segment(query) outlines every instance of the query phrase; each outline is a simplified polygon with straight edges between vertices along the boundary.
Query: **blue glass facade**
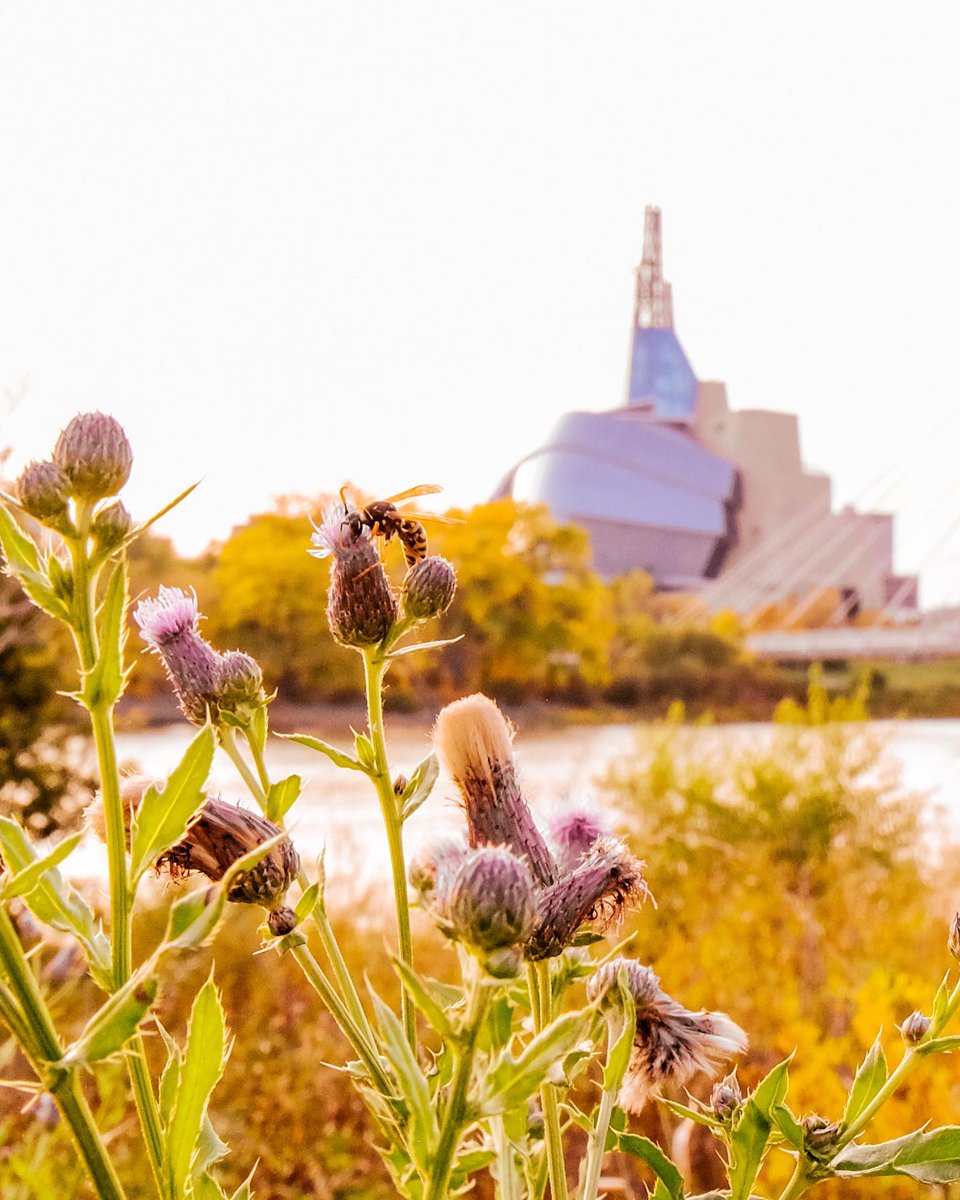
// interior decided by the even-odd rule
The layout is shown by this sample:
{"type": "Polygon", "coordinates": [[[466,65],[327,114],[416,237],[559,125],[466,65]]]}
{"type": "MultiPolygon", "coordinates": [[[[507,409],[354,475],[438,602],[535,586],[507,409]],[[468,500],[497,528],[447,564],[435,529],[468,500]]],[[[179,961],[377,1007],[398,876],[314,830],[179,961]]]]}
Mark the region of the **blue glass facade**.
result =
{"type": "Polygon", "coordinates": [[[669,328],[634,328],[630,378],[627,404],[648,407],[654,416],[667,421],[694,421],[697,395],[697,379],[673,330],[669,328]]]}

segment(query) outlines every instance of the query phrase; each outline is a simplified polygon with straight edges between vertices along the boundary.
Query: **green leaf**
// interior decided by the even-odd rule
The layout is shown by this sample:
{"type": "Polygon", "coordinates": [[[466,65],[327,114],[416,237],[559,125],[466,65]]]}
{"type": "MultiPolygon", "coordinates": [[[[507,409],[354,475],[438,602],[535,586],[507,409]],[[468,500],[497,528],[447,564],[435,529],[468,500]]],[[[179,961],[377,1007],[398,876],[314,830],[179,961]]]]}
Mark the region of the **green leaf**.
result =
{"type": "Polygon", "coordinates": [[[376,758],[373,744],[369,736],[361,732],[355,732],[354,741],[356,756],[361,768],[369,772],[374,770],[376,758]]]}
{"type": "Polygon", "coordinates": [[[683,1181],[681,1173],[662,1149],[649,1139],[638,1135],[624,1132],[616,1132],[616,1149],[642,1160],[652,1169],[659,1182],[663,1184],[666,1195],[673,1200],[683,1200],[683,1181]]]}
{"type": "Polygon", "coordinates": [[[47,872],[57,866],[70,855],[83,837],[83,833],[77,833],[63,840],[46,856],[37,859],[8,879],[2,889],[2,896],[6,900],[25,895],[32,891],[47,872]]]}
{"type": "Polygon", "coordinates": [[[292,775],[271,785],[267,797],[265,814],[268,819],[276,823],[280,823],[285,815],[299,797],[302,790],[302,781],[300,776],[292,775]]]}
{"type": "Polygon", "coordinates": [[[948,971],[943,978],[935,996],[932,1008],[932,1019],[935,1026],[938,1026],[946,1014],[951,989],[949,987],[950,972],[948,971]]]}
{"type": "Polygon", "coordinates": [[[165,1126],[169,1124],[179,1085],[179,1073],[182,1060],[182,1053],[178,1044],[167,1032],[159,1020],[155,1021],[167,1052],[167,1060],[161,1075],[159,1085],[159,1104],[161,1117],[165,1126]]]}
{"type": "Polygon", "coordinates": [[[211,977],[202,987],[193,1005],[189,1019],[186,1045],[180,1067],[176,1099],[167,1131],[166,1148],[166,1172],[174,1194],[179,1195],[185,1191],[199,1146],[211,1093],[222,1075],[227,1055],[225,1020],[218,992],[211,977]]]}
{"type": "Polygon", "coordinates": [[[874,1099],[888,1078],[887,1062],[878,1035],[857,1071],[842,1118],[843,1124],[849,1128],[874,1099]]]}
{"type": "Polygon", "coordinates": [[[252,1181],[258,1164],[256,1163],[246,1179],[234,1193],[230,1200],[253,1200],[252,1181]]]}
{"type": "Polygon", "coordinates": [[[431,753],[417,765],[399,799],[401,818],[404,822],[425,802],[431,793],[439,773],[439,761],[435,753],[431,753]]]}
{"type": "Polygon", "coordinates": [[[158,993],[158,982],[152,971],[154,963],[149,961],[93,1015],[78,1038],[68,1047],[60,1062],[65,1067],[91,1064],[108,1058],[119,1052],[134,1034],[154,1003],[158,993]]]}
{"type": "Polygon", "coordinates": [[[753,1102],[764,1117],[769,1120],[774,1107],[782,1103],[787,1093],[789,1077],[788,1072],[793,1053],[788,1058],[777,1064],[757,1086],[751,1095],[753,1102]]]}
{"type": "Polygon", "coordinates": [[[876,1176],[903,1175],[928,1185],[942,1185],[960,1181],[960,1127],[949,1126],[927,1132],[919,1131],[891,1141],[872,1145],[852,1145],[845,1148],[830,1165],[837,1174],[844,1176],[876,1176]]]}
{"type": "Polygon", "coordinates": [[[304,734],[281,734],[280,737],[297,743],[323,754],[336,765],[343,768],[362,771],[366,772],[366,768],[357,760],[345,752],[318,738],[304,734]]]}
{"type": "Polygon", "coordinates": [[[208,724],[199,731],[187,748],[181,761],[168,778],[161,792],[152,784],[147,789],[137,812],[132,818],[130,874],[134,884],[148,868],[153,866],[162,853],[180,841],[205,800],[205,786],[211,770],[216,744],[213,728],[208,724]]]}
{"type": "Polygon", "coordinates": [[[35,605],[57,619],[67,621],[70,615],[66,605],[51,585],[48,574],[37,547],[4,506],[0,504],[0,543],[5,561],[6,572],[16,578],[35,605]]]}
{"type": "Polygon", "coordinates": [[[205,1173],[195,1177],[192,1196],[191,1200],[227,1200],[227,1196],[220,1185],[210,1174],[205,1173]]]}
{"type": "Polygon", "coordinates": [[[680,1103],[661,1096],[657,1096],[658,1102],[680,1118],[690,1120],[699,1125],[718,1131],[723,1128],[722,1124],[707,1112],[691,1108],[680,1103]]]}
{"type": "MultiPolygon", "coordinates": [[[[60,931],[74,935],[84,947],[93,977],[104,990],[112,990],[113,980],[110,944],[95,919],[92,911],[82,896],[66,883],[55,866],[49,866],[41,874],[33,890],[23,897],[31,912],[41,921],[60,931]]],[[[35,848],[16,821],[0,816],[0,852],[11,873],[18,874],[39,859],[35,848]]]]}
{"type": "Polygon", "coordinates": [[[960,1048],[960,1035],[952,1035],[931,1040],[914,1047],[914,1052],[919,1056],[925,1056],[940,1053],[949,1053],[960,1048]]]}
{"type": "Polygon", "coordinates": [[[635,1002],[629,987],[625,969],[621,967],[618,976],[619,1003],[614,1010],[620,1028],[616,1031],[613,1016],[608,1016],[607,1021],[608,1038],[610,1042],[608,1049],[607,1060],[603,1069],[602,1086],[605,1091],[618,1091],[622,1083],[630,1058],[636,1033],[636,1019],[635,1002]]]}
{"type": "Polygon", "coordinates": [[[320,899],[320,881],[315,881],[302,893],[295,906],[295,910],[299,924],[308,919],[316,907],[320,899]]]}
{"type": "Polygon", "coordinates": [[[219,1135],[215,1130],[208,1113],[204,1118],[197,1146],[192,1172],[196,1175],[206,1172],[209,1167],[226,1156],[229,1152],[229,1146],[219,1135]]]}
{"type": "Polygon", "coordinates": [[[730,1160],[728,1175],[731,1191],[731,1200],[749,1200],[753,1186],[763,1161],[771,1132],[771,1120],[757,1104],[752,1096],[745,1101],[735,1126],[730,1131],[730,1160]]]}
{"type": "Polygon", "coordinates": [[[427,983],[409,965],[398,958],[394,958],[393,963],[404,987],[414,1004],[424,1015],[434,1030],[440,1034],[444,1041],[452,1041],[455,1035],[453,1028],[442,1005],[432,993],[427,983]]]}
{"type": "Polygon", "coordinates": [[[774,1124],[784,1137],[795,1149],[800,1150],[803,1146],[803,1129],[796,1117],[786,1105],[776,1105],[772,1112],[774,1124]]]}
{"type": "Polygon", "coordinates": [[[126,561],[122,559],[112,570],[99,615],[100,646],[95,664],[84,676],[80,695],[83,703],[90,711],[100,703],[112,707],[122,694],[124,683],[123,655],[126,639],[125,617],[128,601],[126,561]]]}
{"type": "Polygon", "coordinates": [[[592,1008],[563,1014],[537,1035],[516,1059],[506,1054],[488,1079],[489,1090],[482,1107],[483,1115],[495,1115],[526,1100],[535,1093],[544,1082],[557,1075],[563,1057],[588,1035],[595,1012],[592,1008]]]}
{"type": "Polygon", "coordinates": [[[434,649],[454,644],[462,639],[465,635],[461,635],[453,638],[436,640],[408,645],[392,651],[386,656],[392,660],[417,651],[434,649]]]}
{"type": "Polygon", "coordinates": [[[382,1049],[389,1061],[401,1095],[410,1113],[411,1128],[408,1141],[409,1149],[421,1171],[425,1172],[435,1149],[439,1135],[436,1117],[431,1105],[429,1084],[415,1057],[397,1017],[371,988],[370,991],[382,1037],[382,1049]]]}

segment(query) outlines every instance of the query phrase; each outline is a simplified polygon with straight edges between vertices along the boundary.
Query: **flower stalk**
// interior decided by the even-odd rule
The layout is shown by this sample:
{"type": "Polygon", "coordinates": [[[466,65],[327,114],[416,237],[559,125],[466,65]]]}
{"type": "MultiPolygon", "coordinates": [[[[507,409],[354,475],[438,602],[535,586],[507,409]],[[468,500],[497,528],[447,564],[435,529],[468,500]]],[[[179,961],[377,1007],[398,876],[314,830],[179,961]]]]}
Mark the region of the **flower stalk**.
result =
{"type": "Polygon", "coordinates": [[[477,1046],[489,1007],[492,988],[482,977],[482,973],[476,964],[471,964],[466,1011],[457,1050],[456,1063],[443,1117],[438,1144],[425,1194],[425,1200],[446,1200],[453,1162],[460,1140],[469,1121],[467,1098],[477,1046]]]}
{"type": "MultiPolygon", "coordinates": [[[[413,957],[410,915],[402,834],[402,819],[389,768],[383,720],[383,679],[390,662],[384,646],[369,646],[362,649],[368,717],[368,732],[373,750],[373,760],[369,773],[377,792],[387,837],[395,903],[399,959],[412,968],[413,957]]],[[[401,995],[401,1018],[407,1040],[412,1049],[416,1049],[416,1032],[415,1011],[405,989],[401,995]]]]}
{"type": "Polygon", "coordinates": [[[63,1053],[52,1019],[31,971],[15,928],[5,908],[0,905],[0,964],[13,992],[0,985],[0,1014],[16,1035],[37,1076],[56,1100],[70,1128],[100,1200],[125,1200],[125,1195],[94,1119],[74,1071],[56,1068],[63,1053]]]}
{"type": "MultiPolygon", "coordinates": [[[[567,1200],[568,1190],[556,1086],[546,1082],[539,1088],[544,1118],[544,1135],[552,1200],[567,1200]]],[[[535,1032],[539,1033],[552,1021],[552,990],[551,969],[549,960],[528,963],[527,968],[528,985],[535,1032]]]]}

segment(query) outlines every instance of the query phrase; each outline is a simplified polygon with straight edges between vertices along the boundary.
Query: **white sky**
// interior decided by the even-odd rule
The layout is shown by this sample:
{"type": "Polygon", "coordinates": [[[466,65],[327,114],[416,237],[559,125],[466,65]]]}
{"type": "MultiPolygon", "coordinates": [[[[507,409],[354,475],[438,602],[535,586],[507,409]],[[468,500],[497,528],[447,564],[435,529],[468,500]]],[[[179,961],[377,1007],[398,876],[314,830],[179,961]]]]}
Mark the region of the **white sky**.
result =
{"type": "MultiPolygon", "coordinates": [[[[77,410],[99,407],[124,421],[138,457],[127,503],[141,517],[202,474],[205,484],[162,528],[193,552],[281,492],[331,490],[348,478],[383,494],[424,480],[444,484],[449,502],[483,500],[514,460],[541,443],[564,410],[612,407],[622,399],[632,301],[632,269],[640,255],[644,203],[664,208],[665,273],[674,285],[676,328],[698,376],[725,380],[733,406],[781,408],[799,413],[806,461],[834,475],[837,497],[899,511],[899,566],[915,569],[959,514],[956,331],[960,322],[960,188],[957,181],[958,11],[954,3],[515,3],[70,3],[7,0],[0,10],[0,386],[27,393],[0,428],[17,464],[48,454],[59,427],[77,410]]],[[[925,573],[925,601],[960,597],[960,527],[925,573]]]]}

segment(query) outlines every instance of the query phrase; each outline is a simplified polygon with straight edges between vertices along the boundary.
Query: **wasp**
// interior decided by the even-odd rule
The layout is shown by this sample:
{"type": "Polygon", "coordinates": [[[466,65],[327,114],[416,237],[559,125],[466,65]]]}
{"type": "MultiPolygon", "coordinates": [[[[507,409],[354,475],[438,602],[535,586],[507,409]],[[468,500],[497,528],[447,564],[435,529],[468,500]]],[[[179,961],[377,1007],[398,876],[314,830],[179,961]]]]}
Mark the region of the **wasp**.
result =
{"type": "Polygon", "coordinates": [[[451,524],[459,523],[456,519],[432,513],[419,513],[397,509],[399,503],[424,495],[438,493],[443,489],[436,485],[421,484],[382,500],[374,501],[359,509],[351,506],[347,501],[345,488],[341,488],[340,495],[346,516],[344,520],[356,540],[366,526],[374,537],[381,537],[387,542],[395,535],[401,544],[407,566],[411,568],[426,557],[428,543],[423,521],[451,524]]]}

